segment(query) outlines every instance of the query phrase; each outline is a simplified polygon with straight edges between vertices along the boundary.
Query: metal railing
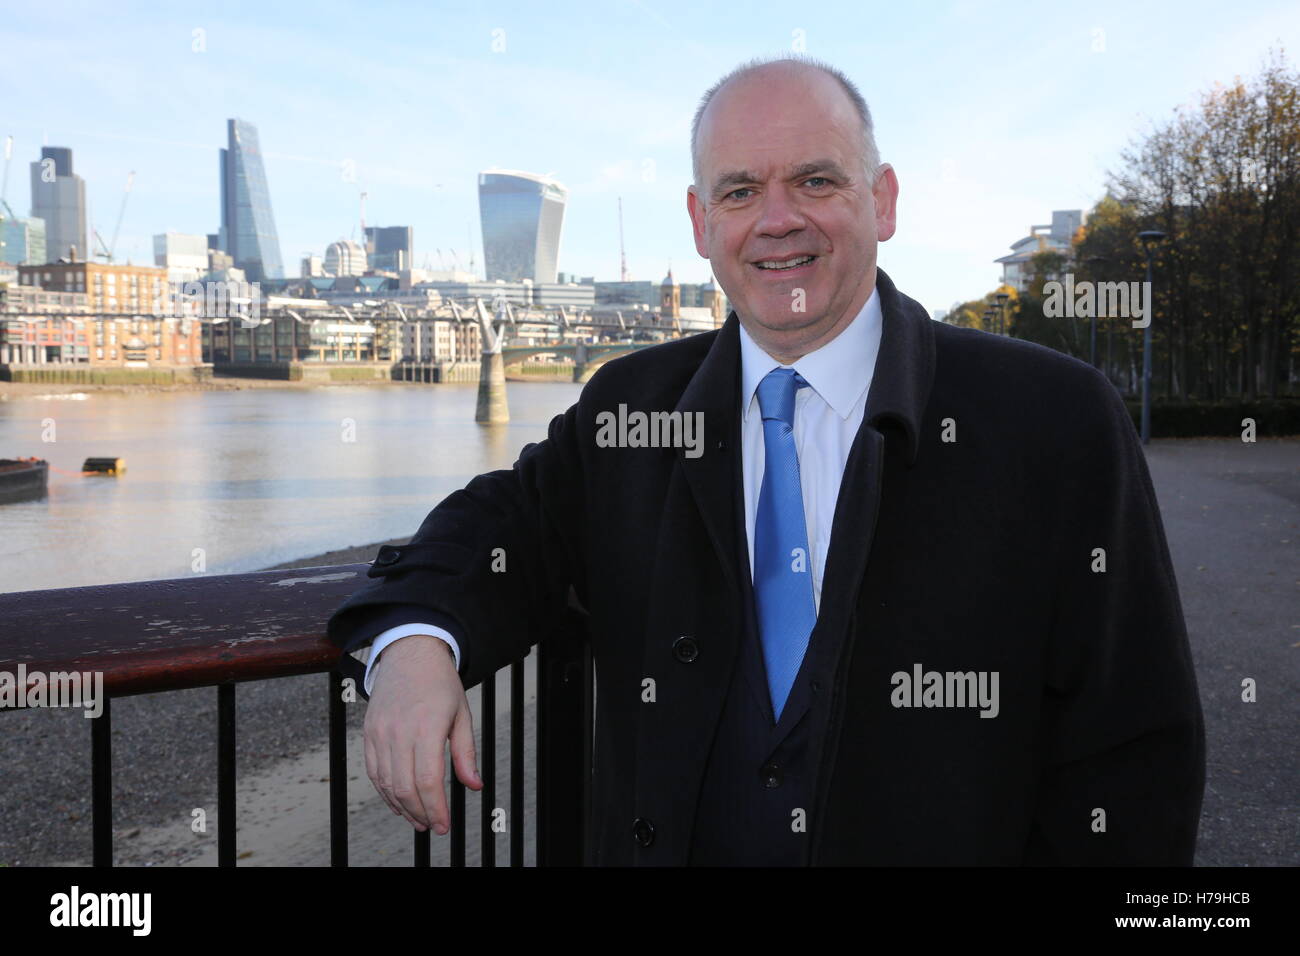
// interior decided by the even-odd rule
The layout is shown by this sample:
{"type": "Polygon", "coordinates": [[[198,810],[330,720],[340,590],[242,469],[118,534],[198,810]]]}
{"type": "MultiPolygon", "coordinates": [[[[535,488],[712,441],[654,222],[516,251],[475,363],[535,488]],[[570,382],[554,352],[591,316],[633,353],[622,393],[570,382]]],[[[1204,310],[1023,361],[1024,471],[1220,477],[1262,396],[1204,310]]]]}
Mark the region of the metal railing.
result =
{"type": "MultiPolygon", "coordinates": [[[[0,594],[0,672],[43,674],[89,672],[103,674],[103,712],[91,721],[92,865],[112,866],[112,698],[210,686],[217,687],[218,866],[236,865],[236,684],[313,673],[328,673],[330,859],[333,866],[348,866],[347,792],[344,681],[351,677],[359,688],[361,667],[325,638],[325,622],[346,597],[366,582],[367,563],[0,594]]],[[[590,808],[593,667],[581,616],[572,611],[563,632],[550,635],[537,645],[536,861],[539,866],[583,865],[590,808]]],[[[510,866],[524,865],[524,658],[510,663],[510,866]]],[[[482,866],[495,866],[495,835],[488,822],[495,798],[496,675],[479,684],[482,866]]],[[[451,774],[450,866],[466,865],[466,787],[451,774]]],[[[431,865],[430,831],[414,832],[414,865],[431,865]]]]}

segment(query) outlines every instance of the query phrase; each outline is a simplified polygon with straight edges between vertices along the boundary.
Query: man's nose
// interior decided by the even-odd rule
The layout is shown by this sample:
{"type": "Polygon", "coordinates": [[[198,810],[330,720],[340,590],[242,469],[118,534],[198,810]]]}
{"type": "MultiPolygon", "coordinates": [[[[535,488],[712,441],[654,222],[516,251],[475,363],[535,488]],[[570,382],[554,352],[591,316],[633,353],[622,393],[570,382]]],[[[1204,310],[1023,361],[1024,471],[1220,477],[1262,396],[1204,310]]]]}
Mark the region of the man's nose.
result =
{"type": "Polygon", "coordinates": [[[778,237],[804,227],[805,221],[796,196],[785,186],[778,186],[766,191],[761,198],[760,214],[756,227],[760,233],[778,237]]]}

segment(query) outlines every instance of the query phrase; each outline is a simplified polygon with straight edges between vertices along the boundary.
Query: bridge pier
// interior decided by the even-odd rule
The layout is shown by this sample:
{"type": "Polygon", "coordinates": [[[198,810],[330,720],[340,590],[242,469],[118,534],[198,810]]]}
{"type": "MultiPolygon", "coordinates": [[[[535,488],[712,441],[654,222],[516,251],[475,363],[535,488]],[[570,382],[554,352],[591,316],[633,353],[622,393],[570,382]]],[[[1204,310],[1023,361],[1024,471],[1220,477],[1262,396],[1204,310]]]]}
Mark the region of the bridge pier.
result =
{"type": "Polygon", "coordinates": [[[572,379],[574,383],[584,384],[589,381],[599,367],[599,365],[584,362],[575,365],[572,379]]]}
{"type": "Polygon", "coordinates": [[[481,360],[476,417],[475,422],[493,424],[509,422],[509,414],[506,387],[504,355],[499,351],[482,353],[481,360]]]}

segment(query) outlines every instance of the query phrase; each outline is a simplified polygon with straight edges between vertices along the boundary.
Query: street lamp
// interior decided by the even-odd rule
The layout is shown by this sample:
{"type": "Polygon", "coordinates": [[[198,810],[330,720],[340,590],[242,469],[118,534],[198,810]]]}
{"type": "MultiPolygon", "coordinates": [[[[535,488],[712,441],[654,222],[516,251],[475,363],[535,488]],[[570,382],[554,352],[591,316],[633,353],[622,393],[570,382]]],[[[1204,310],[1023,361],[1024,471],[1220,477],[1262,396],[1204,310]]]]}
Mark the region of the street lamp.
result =
{"type": "Polygon", "coordinates": [[[990,328],[992,324],[992,320],[995,314],[993,308],[989,306],[983,314],[984,322],[986,328],[990,328]]]}
{"type": "Polygon", "coordinates": [[[1146,230],[1139,233],[1138,238],[1142,242],[1146,258],[1147,306],[1146,325],[1143,331],[1143,364],[1142,385],[1141,440],[1144,445],[1148,443],[1150,438],[1150,391],[1152,352],[1152,326],[1154,310],[1154,296],[1152,292],[1152,247],[1166,238],[1166,233],[1156,230],[1146,230]]]}
{"type": "Polygon", "coordinates": [[[1003,311],[1009,298],[1009,294],[1000,292],[995,295],[997,302],[999,322],[999,330],[1001,334],[1004,328],[1002,323],[1003,311]]]}

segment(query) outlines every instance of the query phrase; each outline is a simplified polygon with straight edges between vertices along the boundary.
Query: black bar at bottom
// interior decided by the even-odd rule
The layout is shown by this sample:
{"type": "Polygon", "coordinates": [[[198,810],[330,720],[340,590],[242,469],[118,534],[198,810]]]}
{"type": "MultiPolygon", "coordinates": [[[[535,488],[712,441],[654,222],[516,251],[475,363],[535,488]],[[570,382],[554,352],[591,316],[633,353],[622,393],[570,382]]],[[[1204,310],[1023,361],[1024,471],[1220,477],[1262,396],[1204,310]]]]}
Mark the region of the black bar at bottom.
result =
{"type": "Polygon", "coordinates": [[[431,830],[421,831],[413,830],[414,838],[414,857],[413,866],[418,867],[431,867],[431,830]]]}

